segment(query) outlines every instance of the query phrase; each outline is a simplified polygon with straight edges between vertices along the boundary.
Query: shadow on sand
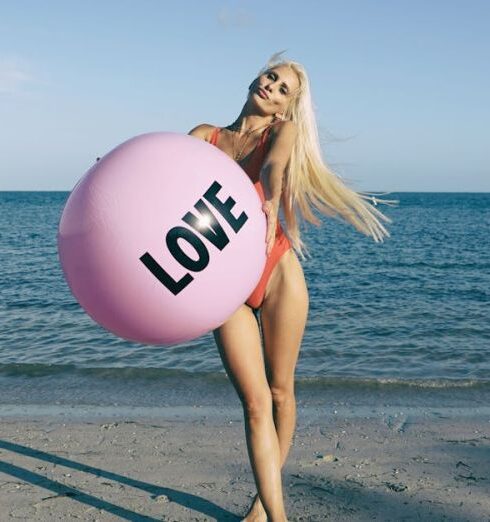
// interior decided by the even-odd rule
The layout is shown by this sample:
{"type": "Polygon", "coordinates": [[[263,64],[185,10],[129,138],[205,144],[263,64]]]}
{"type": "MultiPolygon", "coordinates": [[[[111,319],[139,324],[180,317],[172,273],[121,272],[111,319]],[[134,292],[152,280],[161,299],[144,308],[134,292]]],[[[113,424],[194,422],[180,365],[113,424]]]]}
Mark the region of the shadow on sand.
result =
{"type": "MultiPolygon", "coordinates": [[[[220,521],[239,521],[240,517],[199,496],[148,483],[62,457],[0,439],[0,448],[5,450],[94,475],[118,482],[121,484],[142,490],[154,497],[164,495],[177,504],[208,516],[220,521]]],[[[12,464],[0,461],[0,472],[10,475],[24,481],[51,491],[60,496],[64,496],[96,508],[104,510],[123,519],[136,522],[157,521],[158,519],[143,515],[78,490],[70,486],[65,485],[28,470],[12,464]]]]}

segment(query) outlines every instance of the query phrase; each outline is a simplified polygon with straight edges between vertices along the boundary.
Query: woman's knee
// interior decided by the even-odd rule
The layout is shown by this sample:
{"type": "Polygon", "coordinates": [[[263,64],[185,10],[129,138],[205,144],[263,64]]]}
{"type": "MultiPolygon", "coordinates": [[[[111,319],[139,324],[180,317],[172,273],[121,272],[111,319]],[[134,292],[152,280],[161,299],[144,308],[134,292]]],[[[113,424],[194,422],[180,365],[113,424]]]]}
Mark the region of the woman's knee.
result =
{"type": "Polygon", "coordinates": [[[262,417],[265,415],[270,415],[272,412],[272,398],[271,391],[268,389],[262,392],[258,393],[251,394],[250,396],[245,396],[242,400],[242,405],[245,413],[249,417],[262,417]]]}
{"type": "Polygon", "coordinates": [[[293,403],[295,403],[294,383],[290,384],[282,385],[271,385],[270,388],[272,401],[275,407],[279,407],[293,403]]]}

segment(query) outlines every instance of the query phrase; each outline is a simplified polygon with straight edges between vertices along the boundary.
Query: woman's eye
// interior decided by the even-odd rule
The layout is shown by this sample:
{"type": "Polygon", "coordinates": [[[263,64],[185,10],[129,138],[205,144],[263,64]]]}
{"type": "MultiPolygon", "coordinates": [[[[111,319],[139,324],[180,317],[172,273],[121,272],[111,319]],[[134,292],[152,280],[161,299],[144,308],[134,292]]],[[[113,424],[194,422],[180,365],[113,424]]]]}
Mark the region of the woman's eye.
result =
{"type": "MultiPolygon", "coordinates": [[[[272,79],[275,80],[276,78],[276,77],[275,73],[269,73],[267,76],[267,77],[272,79]]],[[[281,88],[280,91],[282,94],[286,95],[287,93],[286,89],[285,88],[281,88]]]]}

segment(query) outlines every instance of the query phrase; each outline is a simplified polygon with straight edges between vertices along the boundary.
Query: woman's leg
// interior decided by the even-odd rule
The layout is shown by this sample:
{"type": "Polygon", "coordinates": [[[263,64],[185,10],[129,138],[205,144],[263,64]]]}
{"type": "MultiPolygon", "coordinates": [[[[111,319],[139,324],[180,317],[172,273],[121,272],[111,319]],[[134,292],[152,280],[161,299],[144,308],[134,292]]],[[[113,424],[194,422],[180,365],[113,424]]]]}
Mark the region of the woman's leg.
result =
{"type": "Polygon", "coordinates": [[[267,516],[271,522],[283,522],[287,520],[284,506],[281,475],[280,450],[273,417],[271,392],[267,381],[261,344],[259,325],[250,307],[244,304],[228,319],[226,323],[213,332],[224,367],[243,405],[247,448],[257,488],[267,516]]]}
{"type": "Polygon", "coordinates": [[[272,282],[271,291],[267,294],[262,308],[261,319],[264,342],[264,350],[266,373],[272,396],[274,417],[279,440],[281,456],[281,466],[285,463],[295,429],[296,415],[296,404],[294,390],[295,369],[306,324],[309,306],[309,298],[306,283],[301,265],[295,253],[291,250],[283,255],[289,256],[283,270],[278,272],[279,277],[272,282]]]}
{"type": "MultiPolygon", "coordinates": [[[[307,319],[309,304],[308,292],[302,268],[292,249],[284,254],[270,281],[261,311],[261,317],[266,373],[272,396],[274,421],[279,442],[281,467],[286,463],[296,425],[296,402],[294,392],[294,373],[307,319]]],[[[266,521],[266,515],[259,496],[256,496],[248,515],[247,521],[266,521]]]]}

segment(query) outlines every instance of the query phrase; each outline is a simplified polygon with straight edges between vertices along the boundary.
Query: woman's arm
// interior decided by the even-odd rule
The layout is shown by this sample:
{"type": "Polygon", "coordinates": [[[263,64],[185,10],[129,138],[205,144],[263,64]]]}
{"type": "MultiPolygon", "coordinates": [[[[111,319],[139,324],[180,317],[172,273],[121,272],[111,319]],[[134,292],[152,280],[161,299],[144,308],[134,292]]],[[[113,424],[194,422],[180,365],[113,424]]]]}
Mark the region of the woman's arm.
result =
{"type": "Polygon", "coordinates": [[[273,127],[271,135],[272,143],[269,151],[264,161],[260,174],[260,179],[264,187],[265,199],[271,201],[277,212],[280,204],[282,185],[284,172],[290,157],[297,134],[297,127],[295,123],[291,121],[284,121],[273,127]]]}
{"type": "Polygon", "coordinates": [[[260,177],[264,190],[265,201],[262,207],[267,217],[266,249],[267,255],[269,255],[275,242],[275,235],[281,196],[284,172],[290,157],[297,134],[297,127],[295,123],[291,121],[286,121],[280,123],[274,127],[271,136],[272,143],[268,153],[265,159],[260,173],[260,177]]]}

